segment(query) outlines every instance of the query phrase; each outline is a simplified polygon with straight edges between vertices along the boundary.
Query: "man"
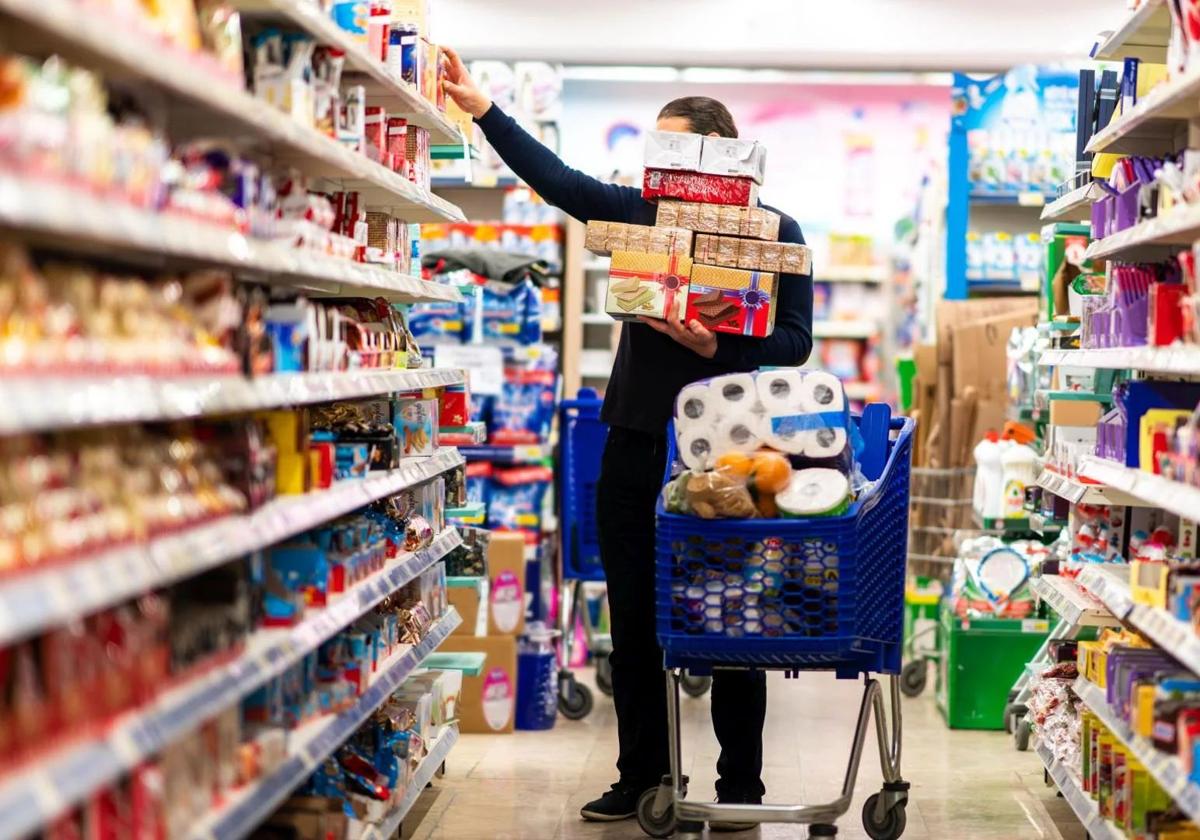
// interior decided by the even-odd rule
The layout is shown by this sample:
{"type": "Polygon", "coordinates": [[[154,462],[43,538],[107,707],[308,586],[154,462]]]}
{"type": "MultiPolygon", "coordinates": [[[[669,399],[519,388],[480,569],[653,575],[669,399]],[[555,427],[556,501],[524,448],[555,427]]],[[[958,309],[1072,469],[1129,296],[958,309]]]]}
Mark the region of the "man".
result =
{"type": "MultiPolygon", "coordinates": [[[[601,416],[610,428],[603,457],[597,504],[601,554],[608,586],[613,646],[610,659],[619,737],[618,780],[606,794],[584,806],[580,814],[587,820],[618,820],[633,816],[640,793],[659,784],[669,767],[663,656],[655,635],[655,508],[665,468],[667,427],[680,388],[702,378],[769,365],[792,366],[803,364],[812,349],[812,275],[781,275],[775,329],[767,339],[713,333],[694,319],[685,324],[647,319],[624,324],[601,416]]],[[[635,188],[604,183],[571,168],[517,125],[478,89],[456,52],[446,49],[450,62],[444,90],[475,120],[494,149],[519,178],[546,200],[581,221],[596,220],[654,225],[657,209],[635,188]]],[[[721,803],[762,803],[762,735],[766,706],[765,675],[760,671],[717,671],[714,676],[711,702],[714,730],[721,745],[716,790],[721,803]]],[[[668,103],[658,115],[657,129],[736,138],[737,129],[725,105],[706,97],[688,97],[668,103]]],[[[803,244],[800,228],[792,218],[782,215],[779,240],[803,244]]],[[[710,827],[736,831],[749,826],[725,824],[710,827]]]]}

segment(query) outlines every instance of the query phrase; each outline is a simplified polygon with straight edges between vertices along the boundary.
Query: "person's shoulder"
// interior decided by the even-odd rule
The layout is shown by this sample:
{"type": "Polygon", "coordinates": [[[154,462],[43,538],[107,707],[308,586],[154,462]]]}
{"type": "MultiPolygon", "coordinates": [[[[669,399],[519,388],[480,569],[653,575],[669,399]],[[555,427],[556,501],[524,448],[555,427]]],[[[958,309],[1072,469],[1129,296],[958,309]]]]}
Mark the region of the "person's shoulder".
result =
{"type": "Polygon", "coordinates": [[[775,213],[781,217],[778,241],[799,244],[805,244],[805,240],[801,229],[798,223],[794,218],[778,209],[769,205],[761,204],[762,208],[775,213]]]}

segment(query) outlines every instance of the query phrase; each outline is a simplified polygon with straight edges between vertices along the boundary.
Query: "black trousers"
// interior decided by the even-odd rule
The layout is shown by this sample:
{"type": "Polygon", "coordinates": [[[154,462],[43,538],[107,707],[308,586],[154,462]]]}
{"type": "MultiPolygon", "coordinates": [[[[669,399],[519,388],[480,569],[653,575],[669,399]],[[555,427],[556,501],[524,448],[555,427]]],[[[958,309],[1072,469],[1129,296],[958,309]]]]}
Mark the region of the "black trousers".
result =
{"type": "MultiPolygon", "coordinates": [[[[663,658],[655,632],[655,506],[662,484],[666,455],[666,438],[614,427],[609,432],[596,496],[601,557],[607,579],[613,646],[611,662],[620,751],[617,763],[621,783],[643,788],[657,785],[664,774],[670,773],[663,658]]],[[[718,763],[717,794],[723,798],[762,797],[762,733],[766,710],[766,680],[762,671],[716,671],[710,701],[714,729],[722,750],[718,763]]]]}

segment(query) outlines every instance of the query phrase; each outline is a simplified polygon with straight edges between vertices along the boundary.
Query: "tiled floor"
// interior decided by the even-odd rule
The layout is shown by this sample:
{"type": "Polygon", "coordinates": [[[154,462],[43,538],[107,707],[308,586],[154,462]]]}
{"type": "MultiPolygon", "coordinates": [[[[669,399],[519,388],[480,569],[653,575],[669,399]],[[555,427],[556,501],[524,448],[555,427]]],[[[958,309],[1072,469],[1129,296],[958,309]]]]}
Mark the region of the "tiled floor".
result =
{"type": "MultiPolygon", "coordinates": [[[[405,840],[550,840],[557,837],[620,840],[644,837],[634,821],[605,824],[581,822],[577,810],[613,782],[616,750],[615,717],[610,700],[598,694],[595,712],[583,722],[559,720],[554,730],[501,736],[464,735],[449,757],[446,776],[425,794],[406,824],[405,840]]],[[[1017,753],[1004,733],[948,731],[937,712],[929,689],[921,698],[905,701],[903,772],[912,783],[905,840],[1083,840],[1084,834],[1065,803],[1043,784],[1041,765],[1033,752],[1017,753]]],[[[772,802],[800,802],[834,798],[840,786],[861,689],[859,683],[835,681],[831,675],[815,674],[788,681],[773,673],[770,686],[764,779],[772,802]]],[[[711,797],[717,746],[709,724],[707,699],[685,699],[684,752],[693,797],[711,797]]],[[[868,737],[854,806],[839,824],[839,837],[848,840],[867,838],[859,816],[862,800],[878,789],[881,779],[873,734],[868,737]]],[[[727,836],[737,840],[807,837],[803,827],[774,825],[727,836]]]]}

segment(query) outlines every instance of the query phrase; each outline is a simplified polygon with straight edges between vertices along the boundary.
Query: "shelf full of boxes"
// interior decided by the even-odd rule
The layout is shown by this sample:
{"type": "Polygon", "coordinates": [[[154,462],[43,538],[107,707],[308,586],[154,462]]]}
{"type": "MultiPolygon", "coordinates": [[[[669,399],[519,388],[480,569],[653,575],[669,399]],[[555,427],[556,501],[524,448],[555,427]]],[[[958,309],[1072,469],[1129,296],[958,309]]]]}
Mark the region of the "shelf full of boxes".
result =
{"type": "Polygon", "coordinates": [[[1061,557],[1043,566],[1040,587],[1060,594],[1059,613],[1077,623],[1098,605],[1120,626],[1055,644],[1041,665],[1030,710],[1046,767],[1094,835],[1134,836],[1174,806],[1194,826],[1200,823],[1200,760],[1183,734],[1200,710],[1200,648],[1195,593],[1200,577],[1196,556],[1196,523],[1200,515],[1200,302],[1195,271],[1195,245],[1200,233],[1189,201],[1197,151],[1186,148],[1200,119],[1196,98],[1195,44],[1162,0],[1145,0],[1092,50],[1095,59],[1124,62],[1080,73],[1078,175],[1045,209],[1043,239],[1056,254],[1057,266],[1042,294],[1043,333],[1037,352],[1044,388],[1047,451],[1040,478],[1043,515],[1065,520],[1061,557]]]}
{"type": "Polygon", "coordinates": [[[7,406],[0,437],[0,738],[0,838],[61,831],[239,838],[267,824],[305,836],[348,838],[393,831],[457,738],[453,717],[464,674],[423,665],[463,619],[447,601],[447,561],[468,549],[445,511],[465,505],[464,458],[439,440],[438,412],[466,383],[463,369],[431,369],[406,325],[409,303],[460,300],[458,289],[420,278],[419,223],[461,221],[461,209],[430,191],[430,148],[464,143],[464,115],[448,113],[440,92],[441,52],[429,39],[424,3],[330,5],[282,0],[164,5],[116,12],[73,0],[3,0],[0,7],[8,50],[0,58],[14,94],[3,104],[4,150],[0,155],[0,297],[0,397],[7,406]]]}

